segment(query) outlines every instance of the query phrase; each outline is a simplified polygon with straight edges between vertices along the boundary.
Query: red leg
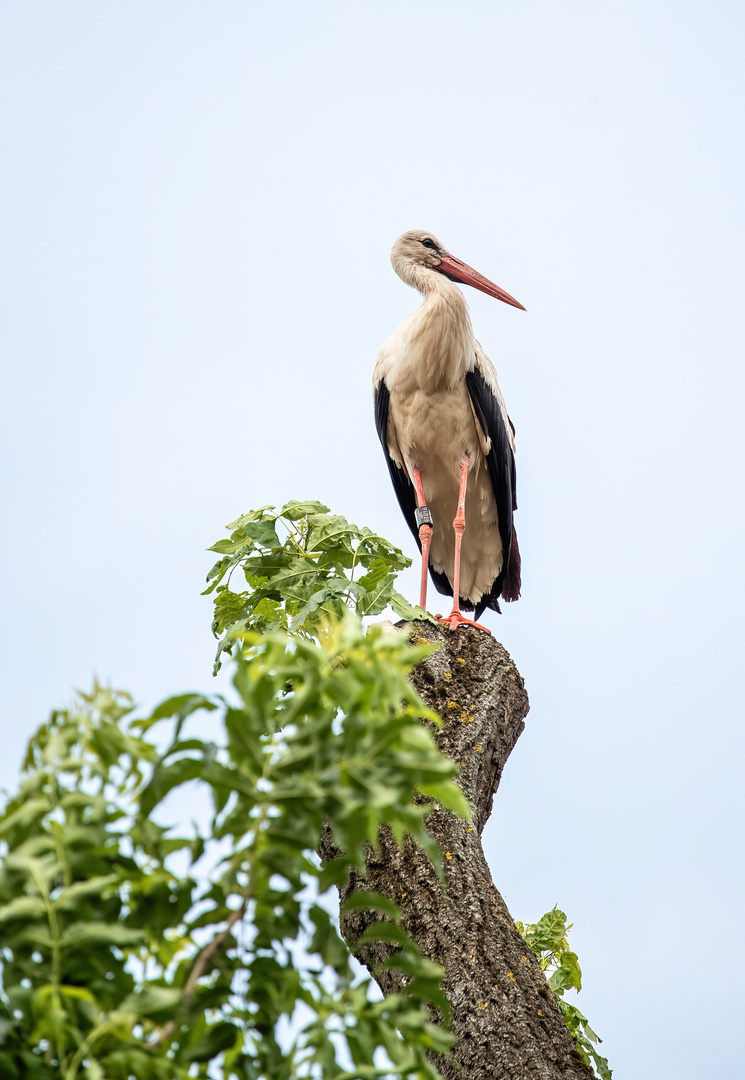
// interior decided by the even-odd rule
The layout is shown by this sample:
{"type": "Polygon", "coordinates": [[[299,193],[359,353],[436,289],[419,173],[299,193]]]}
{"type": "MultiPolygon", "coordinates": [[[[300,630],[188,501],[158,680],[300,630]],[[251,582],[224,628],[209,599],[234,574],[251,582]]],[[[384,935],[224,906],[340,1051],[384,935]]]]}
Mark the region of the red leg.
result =
{"type": "MultiPolygon", "coordinates": [[[[431,524],[423,523],[419,528],[419,536],[422,547],[422,557],[419,606],[426,611],[426,605],[428,574],[429,552],[433,530],[431,524]]],[[[414,468],[414,482],[417,498],[417,506],[422,507],[426,506],[421,473],[420,469],[414,468]]]]}
{"type": "Polygon", "coordinates": [[[451,630],[455,630],[460,625],[469,625],[479,629],[489,634],[489,629],[473,620],[468,619],[461,614],[459,606],[460,588],[460,565],[462,538],[465,531],[465,504],[469,464],[467,457],[461,465],[461,471],[457,511],[453,524],[455,535],[454,567],[453,576],[453,607],[449,616],[445,619],[438,620],[449,624],[451,630]]]}

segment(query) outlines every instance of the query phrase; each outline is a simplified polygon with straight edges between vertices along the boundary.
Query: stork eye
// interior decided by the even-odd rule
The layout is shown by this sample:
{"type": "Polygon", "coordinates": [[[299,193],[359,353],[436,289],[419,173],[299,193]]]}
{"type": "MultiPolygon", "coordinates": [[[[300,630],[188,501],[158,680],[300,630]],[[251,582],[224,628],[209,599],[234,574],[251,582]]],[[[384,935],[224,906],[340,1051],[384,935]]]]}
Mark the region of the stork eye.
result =
{"type": "Polygon", "coordinates": [[[433,240],[429,238],[426,238],[420,241],[425,247],[436,250],[436,245],[433,240]]]}

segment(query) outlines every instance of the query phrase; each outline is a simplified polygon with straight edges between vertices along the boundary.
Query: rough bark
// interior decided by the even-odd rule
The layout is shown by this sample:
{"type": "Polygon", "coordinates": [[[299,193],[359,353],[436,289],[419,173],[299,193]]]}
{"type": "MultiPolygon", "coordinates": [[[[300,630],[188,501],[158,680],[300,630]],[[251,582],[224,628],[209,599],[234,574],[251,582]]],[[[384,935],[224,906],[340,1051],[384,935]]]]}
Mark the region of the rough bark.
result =
{"type": "MultiPolygon", "coordinates": [[[[424,956],[441,964],[446,972],[442,988],[452,1007],[452,1030],[458,1040],[450,1057],[433,1059],[444,1079],[477,1080],[484,1078],[561,1080],[592,1077],[592,1071],[582,1062],[537,961],[521,937],[490,875],[480,840],[507,759],[522,731],[529,706],[522,678],[505,649],[491,637],[464,626],[454,633],[427,623],[399,624],[416,639],[442,643],[441,648],[413,671],[412,681],[423,698],[444,720],[438,739],[441,750],[461,765],[458,781],[473,811],[473,826],[438,807],[428,816],[427,827],[442,849],[445,881],[440,880],[426,855],[411,841],[400,850],[391,836],[381,835],[378,851],[370,852],[364,877],[354,874],[340,893],[342,902],[354,888],[378,890],[400,905],[404,930],[417,942],[424,956]]],[[[341,930],[356,957],[370,970],[385,994],[401,988],[401,973],[379,969],[390,947],[380,941],[358,946],[355,941],[379,915],[371,911],[354,911],[341,916],[341,930]]],[[[321,851],[327,858],[334,852],[330,832],[325,833],[321,851]]]]}

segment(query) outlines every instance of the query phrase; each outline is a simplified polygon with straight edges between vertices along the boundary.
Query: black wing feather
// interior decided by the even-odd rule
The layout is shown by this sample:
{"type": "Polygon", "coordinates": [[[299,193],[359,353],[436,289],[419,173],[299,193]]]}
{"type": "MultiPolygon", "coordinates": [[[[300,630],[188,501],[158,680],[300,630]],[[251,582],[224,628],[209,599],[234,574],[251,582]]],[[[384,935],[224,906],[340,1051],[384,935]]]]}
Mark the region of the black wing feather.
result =
{"type": "Polygon", "coordinates": [[[390,393],[382,378],[375,391],[374,405],[376,429],[384,452],[390,475],[399,504],[405,519],[420,550],[421,546],[415,519],[416,501],[416,493],[405,469],[399,467],[389,454],[387,442],[387,435],[390,393]]]}
{"type": "Polygon", "coordinates": [[[475,369],[466,373],[466,383],[476,415],[484,433],[492,442],[487,458],[487,466],[496,499],[499,529],[504,555],[502,570],[488,593],[483,596],[476,607],[476,620],[487,606],[499,612],[498,600],[509,568],[513,537],[513,511],[517,508],[515,460],[499,401],[479,370],[475,369]]]}
{"type": "MultiPolygon", "coordinates": [[[[404,517],[421,553],[421,544],[415,517],[416,501],[416,493],[406,470],[398,466],[388,453],[387,436],[390,393],[382,378],[375,391],[374,405],[376,429],[382,446],[395,492],[404,517]]],[[[452,596],[452,587],[444,572],[437,572],[430,565],[429,570],[431,578],[437,590],[442,594],[452,596]]]]}

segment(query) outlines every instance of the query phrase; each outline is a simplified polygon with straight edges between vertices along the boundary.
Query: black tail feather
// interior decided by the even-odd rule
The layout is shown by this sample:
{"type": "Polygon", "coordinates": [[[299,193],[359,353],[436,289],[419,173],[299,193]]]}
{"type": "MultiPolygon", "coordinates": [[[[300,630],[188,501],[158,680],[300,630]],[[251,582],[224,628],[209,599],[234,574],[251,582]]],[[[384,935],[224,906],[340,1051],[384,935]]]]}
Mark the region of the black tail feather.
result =
{"type": "Polygon", "coordinates": [[[513,602],[519,599],[521,588],[521,559],[516,532],[513,528],[510,550],[509,563],[507,573],[500,593],[506,602],[513,602]]]}

